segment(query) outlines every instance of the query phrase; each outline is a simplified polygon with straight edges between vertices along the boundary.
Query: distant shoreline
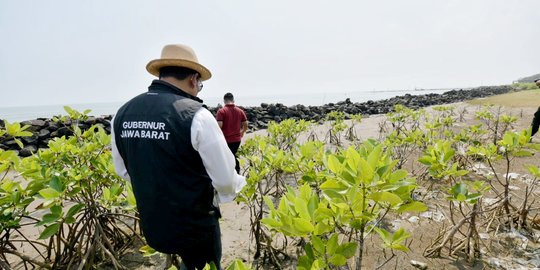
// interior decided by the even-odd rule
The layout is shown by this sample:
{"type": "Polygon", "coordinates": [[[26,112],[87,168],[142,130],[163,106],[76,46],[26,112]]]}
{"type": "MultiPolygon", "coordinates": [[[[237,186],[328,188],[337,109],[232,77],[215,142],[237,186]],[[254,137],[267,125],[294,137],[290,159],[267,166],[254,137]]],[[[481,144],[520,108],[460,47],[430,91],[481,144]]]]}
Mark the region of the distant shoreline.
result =
{"type": "MultiPolygon", "coordinates": [[[[441,94],[451,89],[409,89],[409,90],[357,91],[352,91],[316,92],[308,94],[295,93],[285,94],[249,96],[239,95],[236,96],[236,104],[247,107],[258,107],[261,103],[274,104],[280,103],[289,106],[299,105],[310,106],[321,106],[331,103],[337,103],[349,99],[353,102],[365,102],[369,100],[377,101],[391,98],[407,94],[416,95],[421,95],[433,93],[441,94]]],[[[93,111],[89,114],[97,116],[114,114],[117,110],[126,101],[93,103],[69,104],[59,104],[35,106],[20,106],[0,107],[0,119],[6,119],[11,122],[17,121],[17,122],[40,118],[48,118],[65,113],[63,106],[67,105],[74,109],[81,111],[89,109],[93,111]]],[[[202,98],[207,106],[214,107],[223,104],[222,97],[205,97],[203,93],[202,98]]],[[[456,90],[467,90],[471,88],[453,88],[456,90]]]]}
{"type": "MultiPolygon", "coordinates": [[[[266,128],[271,121],[280,122],[287,119],[301,119],[318,122],[324,121],[327,114],[333,111],[339,111],[345,113],[346,120],[351,115],[359,114],[368,115],[385,114],[393,110],[395,105],[400,104],[410,108],[415,109],[436,105],[448,104],[453,103],[507,93],[516,90],[509,86],[495,86],[493,87],[482,87],[469,90],[453,90],[438,94],[413,95],[407,94],[377,101],[353,102],[348,98],[336,103],[330,103],[320,106],[312,106],[300,105],[286,106],[280,103],[263,103],[259,106],[250,107],[246,106],[241,106],[244,110],[250,123],[250,132],[266,128]]],[[[29,125],[28,131],[32,132],[33,136],[21,138],[25,146],[22,150],[12,138],[0,138],[0,148],[6,150],[18,150],[20,156],[29,156],[40,148],[46,148],[51,139],[63,136],[71,136],[72,132],[70,128],[71,122],[57,123],[46,117],[21,122],[22,125],[29,125]]],[[[110,122],[112,115],[91,116],[87,121],[77,123],[83,131],[96,124],[102,125],[107,132],[111,131],[110,122]]],[[[219,107],[210,107],[210,111],[215,114],[219,107]]],[[[1,126],[4,121],[0,121],[1,126]]]]}

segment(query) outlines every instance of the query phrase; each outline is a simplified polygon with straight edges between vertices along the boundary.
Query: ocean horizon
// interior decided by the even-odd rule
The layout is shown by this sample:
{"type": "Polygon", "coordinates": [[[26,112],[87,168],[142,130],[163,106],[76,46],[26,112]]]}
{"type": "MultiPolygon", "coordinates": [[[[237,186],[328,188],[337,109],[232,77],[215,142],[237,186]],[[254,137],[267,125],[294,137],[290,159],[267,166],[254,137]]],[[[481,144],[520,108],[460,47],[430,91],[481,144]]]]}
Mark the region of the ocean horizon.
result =
{"type": "MultiPolygon", "coordinates": [[[[348,97],[353,103],[360,102],[383,100],[407,94],[416,95],[422,95],[432,93],[440,94],[453,89],[470,89],[468,88],[453,88],[449,89],[424,89],[402,90],[365,91],[347,92],[328,92],[320,93],[300,94],[265,95],[249,96],[235,96],[235,103],[239,106],[250,107],[259,106],[263,103],[271,104],[280,103],[286,106],[291,106],[300,104],[308,106],[319,106],[330,103],[334,103],[346,100],[348,97]]],[[[95,116],[110,115],[115,113],[127,101],[94,103],[66,104],[62,104],[31,106],[20,106],[0,107],[0,119],[12,122],[18,122],[40,118],[50,118],[54,116],[67,114],[64,109],[64,106],[69,106],[74,109],[82,112],[87,109],[91,110],[90,115],[95,116]]],[[[204,104],[210,107],[215,107],[219,104],[223,104],[222,97],[202,97],[204,104]]]]}

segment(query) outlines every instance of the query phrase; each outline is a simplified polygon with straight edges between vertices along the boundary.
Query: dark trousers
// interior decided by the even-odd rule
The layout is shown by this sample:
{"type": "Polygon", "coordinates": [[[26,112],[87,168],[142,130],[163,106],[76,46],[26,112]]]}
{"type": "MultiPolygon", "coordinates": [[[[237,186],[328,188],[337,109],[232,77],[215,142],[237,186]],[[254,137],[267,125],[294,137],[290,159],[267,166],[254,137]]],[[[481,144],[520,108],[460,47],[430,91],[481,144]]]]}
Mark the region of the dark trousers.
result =
{"type": "Polygon", "coordinates": [[[532,127],[531,137],[532,136],[536,134],[539,129],[540,123],[540,106],[536,112],[535,112],[533,120],[531,125],[532,127]]]}
{"type": "Polygon", "coordinates": [[[217,269],[221,269],[220,262],[222,255],[221,232],[220,233],[219,221],[218,224],[209,230],[207,236],[186,245],[184,249],[178,254],[182,260],[181,270],[188,270],[203,269],[206,264],[214,263],[217,269]]]}
{"type": "Polygon", "coordinates": [[[235,157],[236,166],[235,167],[237,173],[240,173],[240,167],[238,159],[236,155],[237,152],[239,148],[241,142],[230,142],[232,143],[227,143],[228,146],[235,157]]]}

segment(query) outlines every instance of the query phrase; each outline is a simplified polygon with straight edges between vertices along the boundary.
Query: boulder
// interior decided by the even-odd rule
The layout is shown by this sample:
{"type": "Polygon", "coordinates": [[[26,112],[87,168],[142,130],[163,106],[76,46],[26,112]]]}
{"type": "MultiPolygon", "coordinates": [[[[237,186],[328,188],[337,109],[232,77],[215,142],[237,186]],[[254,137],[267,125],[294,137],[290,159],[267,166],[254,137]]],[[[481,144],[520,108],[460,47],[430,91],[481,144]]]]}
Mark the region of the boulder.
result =
{"type": "Polygon", "coordinates": [[[33,135],[32,136],[22,137],[21,139],[24,143],[25,144],[36,144],[38,139],[38,133],[33,133],[33,135]]]}
{"type": "Polygon", "coordinates": [[[60,127],[60,125],[58,123],[54,122],[50,122],[47,128],[47,130],[50,130],[48,131],[53,132],[59,129],[60,127]]]}
{"type": "Polygon", "coordinates": [[[41,129],[38,134],[38,138],[41,140],[43,140],[49,138],[51,133],[48,129],[41,129]]]}
{"type": "Polygon", "coordinates": [[[19,156],[23,157],[27,157],[30,156],[37,151],[37,147],[34,145],[28,145],[19,151],[19,156]]]}
{"type": "Polygon", "coordinates": [[[27,131],[36,132],[47,126],[48,124],[46,121],[37,119],[36,120],[32,120],[20,122],[21,126],[25,126],[27,125],[30,126],[26,129],[27,131]]]}

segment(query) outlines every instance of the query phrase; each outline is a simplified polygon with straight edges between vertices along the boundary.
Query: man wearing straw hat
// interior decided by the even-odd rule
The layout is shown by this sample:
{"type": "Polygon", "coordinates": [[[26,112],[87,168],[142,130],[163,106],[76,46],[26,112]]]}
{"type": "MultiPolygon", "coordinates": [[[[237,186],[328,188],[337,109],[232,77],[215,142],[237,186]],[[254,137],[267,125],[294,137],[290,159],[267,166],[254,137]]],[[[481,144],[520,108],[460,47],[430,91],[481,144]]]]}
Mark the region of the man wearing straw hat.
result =
{"type": "Polygon", "coordinates": [[[122,177],[131,181],[140,217],[141,228],[149,246],[162,253],[179,255],[182,259],[184,269],[202,269],[206,263],[214,263],[220,270],[221,248],[221,239],[219,223],[220,214],[218,203],[231,202],[246,183],[244,177],[237,174],[235,170],[235,160],[214,117],[202,104],[202,100],[197,97],[203,86],[202,82],[212,77],[210,71],[199,62],[193,50],[186,45],[174,44],[165,46],[162,51],[161,58],[150,61],[145,68],[149,73],[160,78],[153,81],[146,92],[134,97],[119,109],[113,120],[112,144],[113,158],[116,172],[122,177]]]}

